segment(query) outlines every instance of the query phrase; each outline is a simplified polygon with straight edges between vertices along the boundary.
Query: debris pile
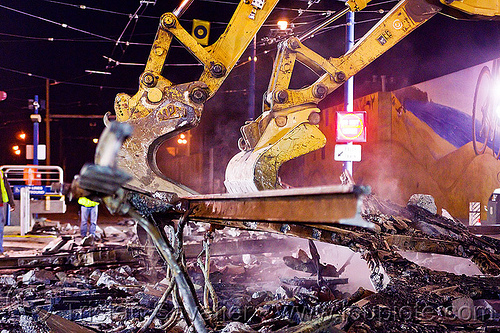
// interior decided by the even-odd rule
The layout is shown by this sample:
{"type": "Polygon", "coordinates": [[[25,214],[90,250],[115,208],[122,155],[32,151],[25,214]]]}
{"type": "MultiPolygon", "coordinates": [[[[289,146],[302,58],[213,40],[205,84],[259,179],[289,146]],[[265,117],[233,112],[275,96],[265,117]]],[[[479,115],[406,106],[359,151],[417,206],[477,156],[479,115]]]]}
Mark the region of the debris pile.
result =
{"type": "MultiPolygon", "coordinates": [[[[111,229],[103,231],[106,235],[115,233],[114,244],[102,243],[98,251],[115,250],[115,258],[99,261],[91,254],[64,264],[39,261],[17,266],[0,276],[0,327],[10,332],[62,332],[56,327],[73,327],[75,332],[186,332],[193,326],[187,305],[175,281],[176,274],[185,274],[196,307],[203,316],[206,331],[235,332],[455,332],[500,331],[500,241],[492,237],[472,235],[458,220],[435,214],[432,198],[424,196],[413,197],[405,208],[369,195],[364,201],[363,218],[375,224],[376,231],[347,226],[327,227],[316,225],[318,238],[328,236],[329,243],[345,246],[361,255],[367,263],[373,288],[369,290],[361,287],[350,293],[341,288],[353,280],[345,273],[351,264],[352,255],[343,262],[334,264],[323,262],[313,237],[309,237],[309,249],[299,248],[288,236],[244,230],[209,230],[207,226],[184,221],[184,236],[173,240],[172,252],[177,254],[180,271],[171,270],[148,244],[140,244],[137,236],[125,247],[133,261],[127,263],[117,261],[117,246],[127,237],[111,229]],[[433,253],[470,259],[482,271],[481,275],[467,276],[429,269],[407,259],[402,255],[406,251],[433,253]]],[[[95,252],[96,248],[70,246],[72,238],[63,237],[46,248],[44,256],[61,255],[61,251],[75,259],[76,253],[95,252]]]]}
{"type": "MultiPolygon", "coordinates": [[[[10,274],[1,276],[2,285],[1,289],[0,320],[0,327],[7,329],[11,332],[27,332],[25,323],[34,328],[33,332],[44,332],[53,325],[59,323],[64,323],[68,320],[85,327],[102,331],[119,331],[126,332],[132,329],[136,330],[138,326],[153,310],[161,295],[169,287],[159,283],[151,284],[141,269],[124,266],[118,268],[103,270],[95,269],[86,267],[75,270],[64,271],[60,270],[35,269],[24,272],[19,270],[10,274]],[[50,312],[50,316],[45,315],[50,312]]],[[[165,317],[173,307],[172,303],[167,302],[160,314],[165,317]]]]}

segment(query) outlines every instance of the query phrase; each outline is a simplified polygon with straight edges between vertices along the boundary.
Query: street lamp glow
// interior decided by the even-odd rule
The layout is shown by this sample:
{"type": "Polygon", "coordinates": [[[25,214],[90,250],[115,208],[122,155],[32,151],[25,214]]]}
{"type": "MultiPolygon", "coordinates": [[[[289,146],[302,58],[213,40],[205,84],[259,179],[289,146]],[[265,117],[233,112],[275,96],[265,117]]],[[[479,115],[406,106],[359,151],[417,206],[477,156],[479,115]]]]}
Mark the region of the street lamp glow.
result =
{"type": "Polygon", "coordinates": [[[93,140],[93,143],[97,144],[99,140],[98,138],[93,138],[92,142],[93,140]]]}
{"type": "Polygon", "coordinates": [[[25,140],[26,138],[26,134],[24,132],[20,132],[18,135],[18,138],[22,140],[25,140]]]}
{"type": "Polygon", "coordinates": [[[186,135],[182,133],[179,135],[179,139],[177,140],[178,144],[187,144],[187,142],[186,135]]]}
{"type": "Polygon", "coordinates": [[[19,156],[21,153],[21,151],[20,150],[16,150],[15,149],[14,154],[19,156]]]}
{"type": "Polygon", "coordinates": [[[280,30],[286,30],[288,27],[288,22],[285,20],[281,20],[277,22],[277,25],[280,30]]]}

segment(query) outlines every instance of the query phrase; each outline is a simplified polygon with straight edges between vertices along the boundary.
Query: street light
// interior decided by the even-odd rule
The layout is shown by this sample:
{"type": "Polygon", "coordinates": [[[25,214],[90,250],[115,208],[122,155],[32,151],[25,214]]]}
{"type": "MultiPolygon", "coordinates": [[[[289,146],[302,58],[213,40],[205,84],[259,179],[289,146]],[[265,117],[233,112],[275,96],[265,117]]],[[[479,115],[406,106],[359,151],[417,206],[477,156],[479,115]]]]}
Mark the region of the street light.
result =
{"type": "Polygon", "coordinates": [[[288,27],[288,22],[285,20],[281,20],[277,22],[277,25],[280,30],[286,30],[288,27]]]}
{"type": "Polygon", "coordinates": [[[187,142],[186,135],[183,133],[182,132],[179,136],[179,139],[176,141],[180,144],[187,144],[188,140],[187,142]]]}
{"type": "Polygon", "coordinates": [[[26,138],[26,133],[22,132],[19,132],[17,135],[18,139],[23,140],[27,139],[26,138]]]}
{"type": "Polygon", "coordinates": [[[22,155],[21,154],[20,146],[19,145],[16,145],[12,146],[13,153],[18,156],[22,155]]]}

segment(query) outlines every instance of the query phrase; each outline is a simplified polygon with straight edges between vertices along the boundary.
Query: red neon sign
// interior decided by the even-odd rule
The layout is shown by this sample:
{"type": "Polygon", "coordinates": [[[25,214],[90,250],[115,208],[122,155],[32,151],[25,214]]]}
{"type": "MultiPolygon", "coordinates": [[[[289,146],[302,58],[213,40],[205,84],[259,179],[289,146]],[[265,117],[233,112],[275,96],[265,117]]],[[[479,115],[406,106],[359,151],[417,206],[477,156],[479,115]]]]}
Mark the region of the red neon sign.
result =
{"type": "Polygon", "coordinates": [[[336,142],[366,142],[366,112],[364,111],[347,112],[343,111],[337,111],[337,131],[336,142]]]}

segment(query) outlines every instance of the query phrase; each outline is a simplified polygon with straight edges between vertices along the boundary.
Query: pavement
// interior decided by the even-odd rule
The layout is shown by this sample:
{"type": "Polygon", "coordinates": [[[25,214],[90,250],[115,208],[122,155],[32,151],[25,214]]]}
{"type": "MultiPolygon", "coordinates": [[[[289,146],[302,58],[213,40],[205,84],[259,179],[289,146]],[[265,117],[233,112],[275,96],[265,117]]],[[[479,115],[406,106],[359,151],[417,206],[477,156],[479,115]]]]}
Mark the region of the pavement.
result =
{"type": "MultiPolygon", "coordinates": [[[[3,244],[5,254],[12,257],[36,255],[40,253],[42,249],[52,241],[58,237],[58,233],[54,231],[46,232],[42,234],[33,235],[29,234],[21,237],[20,226],[5,226],[3,244]]],[[[64,229],[65,234],[75,235],[75,238],[80,238],[79,231],[80,220],[79,213],[79,205],[71,202],[67,206],[67,211],[63,214],[40,214],[39,218],[45,226],[57,226],[60,230],[64,229]]],[[[118,222],[129,219],[123,216],[112,216],[103,205],[100,205],[98,221],[98,226],[103,229],[108,226],[113,226],[118,227],[118,222]]]]}
{"type": "Polygon", "coordinates": [[[5,226],[4,231],[4,237],[3,241],[4,253],[10,256],[25,256],[34,255],[38,253],[49,243],[58,237],[55,235],[30,235],[20,236],[20,226],[5,226]]]}

